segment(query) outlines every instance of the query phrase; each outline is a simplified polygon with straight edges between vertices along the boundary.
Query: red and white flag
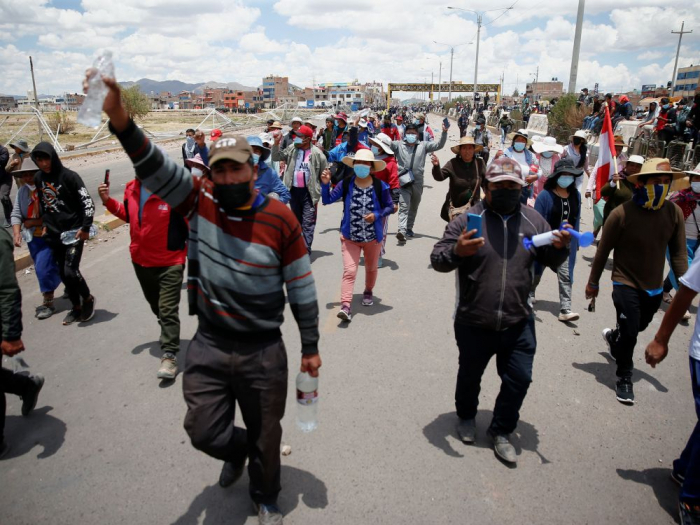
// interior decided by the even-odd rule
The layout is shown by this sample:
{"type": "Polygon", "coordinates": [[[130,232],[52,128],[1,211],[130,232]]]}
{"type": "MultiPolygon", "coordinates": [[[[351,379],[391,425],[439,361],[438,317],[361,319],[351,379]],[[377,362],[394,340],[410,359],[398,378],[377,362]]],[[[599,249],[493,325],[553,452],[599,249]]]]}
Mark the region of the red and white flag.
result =
{"type": "Polygon", "coordinates": [[[599,148],[598,155],[595,167],[595,173],[596,189],[595,202],[598,202],[601,197],[601,190],[609,181],[613,174],[617,172],[617,168],[614,141],[615,143],[611,119],[607,103],[606,102],[604,120],[599,140],[599,148]]]}

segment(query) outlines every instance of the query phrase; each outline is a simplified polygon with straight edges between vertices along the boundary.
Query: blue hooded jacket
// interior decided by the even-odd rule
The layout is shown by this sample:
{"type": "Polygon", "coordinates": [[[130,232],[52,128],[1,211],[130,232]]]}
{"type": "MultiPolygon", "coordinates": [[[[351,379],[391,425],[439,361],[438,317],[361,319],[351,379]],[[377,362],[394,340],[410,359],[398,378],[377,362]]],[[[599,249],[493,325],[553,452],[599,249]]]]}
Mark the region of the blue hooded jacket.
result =
{"type": "Polygon", "coordinates": [[[267,195],[271,193],[275,193],[279,195],[279,201],[283,204],[287,204],[290,200],[291,196],[289,191],[276,172],[269,167],[264,161],[258,161],[258,177],[255,184],[255,188],[259,190],[262,194],[267,195]]]}

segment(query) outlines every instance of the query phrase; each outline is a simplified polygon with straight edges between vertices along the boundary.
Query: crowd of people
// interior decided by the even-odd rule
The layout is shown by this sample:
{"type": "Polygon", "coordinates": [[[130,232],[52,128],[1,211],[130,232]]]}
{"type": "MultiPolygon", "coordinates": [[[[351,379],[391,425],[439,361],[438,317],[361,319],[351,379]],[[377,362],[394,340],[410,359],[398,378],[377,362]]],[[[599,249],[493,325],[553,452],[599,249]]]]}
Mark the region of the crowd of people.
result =
{"type": "MultiPolygon", "coordinates": [[[[136,126],[124,108],[116,81],[104,78],[109,90],[104,105],[112,130],[133,163],[136,177],[126,185],[121,203],[112,197],[108,180],[96,189],[106,209],[129,224],[131,261],[144,296],[160,327],[161,362],[156,377],[167,381],[177,377],[180,336],[179,301],[186,268],[189,313],[198,317],[198,328],[189,347],[183,374],[183,391],[187,407],[184,425],[193,447],[224,462],[219,481],[224,488],[236,482],[248,464],[251,497],[258,509],[260,524],[283,523],[276,501],[280,490],[280,447],[288,381],[287,356],[280,329],[286,302],[290,307],[301,337],[301,371],[317,377],[322,363],[319,351],[318,306],[311,257],[319,204],[344,204],[340,226],[343,272],[338,317],[344,324],[352,321],[352,296],[362,255],[366,274],[361,305],[371,309],[387,243],[391,215],[397,214],[396,241],[402,247],[412,238],[426,180],[425,165],[436,182],[449,181],[440,215],[448,225],[429,257],[434,271],[456,273],[454,331],[459,353],[455,395],[457,433],[464,443],[474,443],[481,379],[491,358],[495,356],[501,387],[488,430],[496,455],[509,466],[518,462],[511,439],[531,381],[536,344],[534,316],[537,289],[548,267],[557,275],[560,303],[558,320],[565,324],[577,319],[572,292],[577,255],[583,196],[596,199],[596,234],[602,234],[585,288],[593,310],[606,262],[613,251],[613,298],[617,326],[602,329],[603,340],[616,366],[616,400],[633,405],[633,355],[638,340],[665,298],[672,303],[653,341],[646,349],[646,361],[654,367],[667,355],[670,336],[700,288],[700,263],[693,260],[700,238],[697,202],[700,198],[700,167],[689,173],[673,171],[667,159],[626,156],[623,143],[616,142],[616,170],[602,189],[595,188],[596,170],[588,164],[587,132],[575,131],[564,146],[551,136],[538,137],[522,129],[511,132],[513,123],[505,113],[499,119],[500,147],[493,139],[482,113],[489,100],[478,106],[458,108],[459,143],[450,148],[454,156],[442,166],[435,152],[445,148],[450,120],[444,118],[439,135],[428,125],[425,108],[393,107],[383,113],[365,109],[352,116],[338,111],[319,126],[311,120],[293,118],[286,133],[281,122],[269,120],[263,133],[246,137],[212,130],[209,145],[202,130],[187,129],[181,163],[174,161],[136,126]],[[671,181],[688,176],[690,187],[668,198],[671,181]],[[234,425],[235,402],[239,403],[246,429],[234,425]],[[665,289],[664,270],[667,257],[672,271],[665,289]],[[548,235],[545,243],[522,242],[548,235]]],[[[21,139],[11,145],[15,152],[6,169],[21,185],[7,218],[13,232],[0,228],[0,323],[3,355],[12,356],[22,351],[21,295],[15,278],[12,248],[28,243],[43,299],[35,314],[41,320],[55,313],[54,294],[62,282],[72,306],[62,324],[87,322],[95,315],[95,299],[79,269],[84,245],[90,234],[95,206],[79,174],[65,168],[50,143],[38,143],[33,149],[21,139]]],[[[700,422],[674,466],[673,477],[682,485],[679,508],[687,523],[700,523],[700,422]]],[[[45,380],[39,374],[24,376],[2,368],[2,425],[7,392],[23,397],[22,414],[31,414],[45,380]]],[[[689,354],[695,404],[700,418],[700,330],[697,326],[689,354]]],[[[0,425],[0,458],[8,450],[0,425]]]]}

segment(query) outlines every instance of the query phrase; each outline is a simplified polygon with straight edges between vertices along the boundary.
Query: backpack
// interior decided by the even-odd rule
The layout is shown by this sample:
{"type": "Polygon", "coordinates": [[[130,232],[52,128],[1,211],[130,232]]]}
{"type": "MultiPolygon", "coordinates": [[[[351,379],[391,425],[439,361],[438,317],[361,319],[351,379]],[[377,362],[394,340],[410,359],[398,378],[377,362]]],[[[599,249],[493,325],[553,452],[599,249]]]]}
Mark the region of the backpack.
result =
{"type": "MultiPolygon", "coordinates": [[[[378,201],[381,208],[382,202],[382,181],[372,176],[372,185],[378,201]]],[[[349,192],[350,183],[353,177],[347,177],[342,180],[343,184],[342,189],[342,198],[344,209],[343,213],[345,214],[345,208],[346,198],[349,192]]]]}

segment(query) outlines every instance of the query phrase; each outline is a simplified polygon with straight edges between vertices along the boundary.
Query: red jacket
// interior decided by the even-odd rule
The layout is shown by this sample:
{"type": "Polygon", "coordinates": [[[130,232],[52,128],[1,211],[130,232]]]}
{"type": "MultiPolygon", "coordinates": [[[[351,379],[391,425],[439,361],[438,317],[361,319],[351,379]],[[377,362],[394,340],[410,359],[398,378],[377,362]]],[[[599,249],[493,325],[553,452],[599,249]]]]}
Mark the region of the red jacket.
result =
{"type": "Polygon", "coordinates": [[[392,141],[401,141],[401,137],[398,129],[396,125],[392,124],[388,127],[382,127],[381,129],[381,133],[383,133],[387,135],[391,138],[392,141]]]}
{"type": "Polygon", "coordinates": [[[398,168],[395,156],[389,155],[382,159],[386,164],[386,168],[383,170],[374,174],[376,178],[388,184],[391,190],[398,190],[400,187],[398,175],[398,168]]]}
{"type": "Polygon", "coordinates": [[[185,264],[187,252],[186,244],[189,231],[187,221],[180,214],[173,212],[169,205],[154,194],[150,195],[144,205],[140,221],[139,212],[141,185],[140,181],[134,179],[126,185],[123,204],[112,198],[107,202],[106,207],[110,212],[130,225],[130,234],[131,238],[130,251],[133,262],[143,267],[165,267],[185,264]]]}

